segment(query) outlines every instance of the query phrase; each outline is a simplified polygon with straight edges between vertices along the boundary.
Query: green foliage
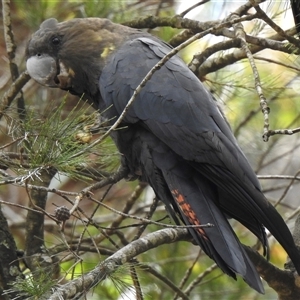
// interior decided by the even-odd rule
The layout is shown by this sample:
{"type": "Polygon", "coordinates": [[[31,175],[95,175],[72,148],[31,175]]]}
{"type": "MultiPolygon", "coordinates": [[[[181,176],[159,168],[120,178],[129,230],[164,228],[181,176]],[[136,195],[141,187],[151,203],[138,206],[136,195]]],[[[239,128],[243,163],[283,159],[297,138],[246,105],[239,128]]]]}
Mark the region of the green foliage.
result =
{"type": "Polygon", "coordinates": [[[51,279],[51,276],[46,272],[39,272],[39,276],[38,277],[34,276],[30,273],[25,275],[25,278],[18,278],[17,281],[12,284],[12,288],[6,291],[5,294],[9,295],[11,293],[17,293],[19,298],[20,297],[26,297],[27,300],[36,300],[40,299],[41,296],[52,288],[56,282],[56,281],[51,279]]]}
{"type": "MultiPolygon", "coordinates": [[[[65,112],[66,101],[64,98],[56,107],[55,102],[50,103],[42,115],[37,113],[36,109],[28,109],[26,117],[24,121],[20,121],[16,118],[11,118],[9,126],[8,134],[17,146],[17,150],[20,154],[21,159],[26,160],[26,168],[20,168],[23,163],[11,165],[1,156],[0,163],[8,166],[18,174],[26,177],[39,172],[42,169],[53,169],[72,178],[84,180],[88,180],[88,173],[84,175],[78,171],[84,168],[90,167],[94,164],[101,168],[110,169],[114,168],[118,162],[118,158],[115,152],[115,148],[111,141],[101,142],[91,148],[90,144],[94,138],[91,130],[99,121],[100,115],[96,112],[91,112],[89,106],[80,106],[79,103],[67,113],[65,112]],[[91,156],[95,157],[92,160],[91,156]]],[[[102,126],[99,123],[98,127],[102,126]]]]}
{"type": "MultiPolygon", "coordinates": [[[[93,0],[89,0],[91,1],[87,1],[81,2],[80,12],[81,11],[83,17],[109,17],[114,14],[112,13],[116,10],[120,8],[119,5],[121,4],[117,1],[113,1],[105,0],[101,1],[93,0]]],[[[78,3],[77,1],[69,1],[71,2],[78,3]]]]}
{"type": "Polygon", "coordinates": [[[41,23],[46,19],[54,17],[58,19],[58,20],[62,20],[67,18],[71,18],[76,16],[76,10],[77,12],[82,4],[78,2],[73,2],[66,0],[60,1],[38,0],[40,1],[30,0],[27,1],[13,1],[18,11],[18,17],[21,19],[26,20],[26,25],[34,29],[38,28],[41,23]]]}

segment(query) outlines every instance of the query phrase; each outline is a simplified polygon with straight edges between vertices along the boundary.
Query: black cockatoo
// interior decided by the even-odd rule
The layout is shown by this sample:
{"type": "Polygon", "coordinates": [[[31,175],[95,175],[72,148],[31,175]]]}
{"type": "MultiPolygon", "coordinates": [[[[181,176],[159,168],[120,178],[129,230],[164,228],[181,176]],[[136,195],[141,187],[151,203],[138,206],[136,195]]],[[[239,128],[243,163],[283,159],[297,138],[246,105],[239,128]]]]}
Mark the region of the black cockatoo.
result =
{"type": "MultiPolygon", "coordinates": [[[[225,273],[234,278],[239,274],[253,288],[262,293],[264,289],[258,274],[229,223],[227,218],[235,218],[255,234],[268,252],[268,246],[264,226],[268,229],[283,247],[295,265],[296,270],[300,273],[300,256],[289,230],[280,215],[262,194],[260,185],[256,176],[238,145],[228,125],[209,92],[178,56],[173,56],[164,66],[157,70],[138,95],[136,100],[127,112],[119,129],[113,132],[112,136],[122,156],[122,163],[129,169],[129,175],[149,183],[157,196],[176,220],[178,215],[184,224],[195,225],[210,223],[215,226],[208,228],[189,228],[189,232],[207,255],[214,260],[225,273]]],[[[95,108],[104,111],[105,117],[113,123],[120,115],[135,90],[149,70],[171,50],[170,46],[156,37],[144,32],[114,23],[106,19],[94,18],[85,18],[58,23],[54,18],[41,23],[40,29],[30,38],[27,49],[27,69],[32,78],[43,85],[62,89],[89,100],[95,108]]]]}

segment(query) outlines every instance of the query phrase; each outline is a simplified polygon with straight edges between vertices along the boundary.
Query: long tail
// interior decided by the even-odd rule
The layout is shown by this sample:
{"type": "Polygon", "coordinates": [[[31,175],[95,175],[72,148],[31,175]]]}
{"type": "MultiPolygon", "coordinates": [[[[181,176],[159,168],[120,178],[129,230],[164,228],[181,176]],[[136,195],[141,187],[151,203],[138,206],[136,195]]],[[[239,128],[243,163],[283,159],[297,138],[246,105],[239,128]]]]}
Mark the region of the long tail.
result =
{"type": "Polygon", "coordinates": [[[137,152],[138,161],[136,161],[136,165],[140,165],[142,169],[142,175],[141,180],[147,181],[153,188],[158,198],[164,202],[167,210],[178,223],[177,214],[188,225],[197,225],[210,223],[215,226],[207,228],[189,228],[190,233],[206,254],[214,260],[223,272],[236,279],[236,274],[241,275],[244,280],[253,288],[263,294],[264,289],[259,276],[253,264],[246,253],[228,222],[227,217],[220,209],[217,204],[219,196],[217,186],[214,184],[197,170],[179,157],[154,136],[145,130],[141,133],[137,135],[132,146],[137,152]]]}
{"type": "Polygon", "coordinates": [[[196,169],[203,174],[218,187],[220,195],[218,204],[223,211],[231,217],[235,218],[248,228],[263,241],[264,239],[263,234],[259,233],[261,232],[262,225],[265,226],[286,251],[293,263],[299,275],[300,273],[300,254],[295,244],[289,229],[279,213],[277,211],[266,199],[262,192],[253,186],[253,184],[246,178],[241,179],[233,177],[230,171],[211,165],[202,165],[196,169]]]}
{"type": "Polygon", "coordinates": [[[162,172],[168,186],[171,191],[173,198],[184,222],[189,225],[198,225],[210,223],[214,225],[212,228],[190,228],[189,230],[194,239],[198,243],[208,256],[212,258],[223,271],[223,272],[236,279],[236,274],[241,275],[246,282],[253,288],[263,294],[264,289],[259,276],[253,264],[248,257],[233,230],[228,222],[226,217],[215,204],[216,199],[218,196],[215,187],[206,179],[198,174],[194,176],[190,173],[188,174],[180,168],[162,172]]]}

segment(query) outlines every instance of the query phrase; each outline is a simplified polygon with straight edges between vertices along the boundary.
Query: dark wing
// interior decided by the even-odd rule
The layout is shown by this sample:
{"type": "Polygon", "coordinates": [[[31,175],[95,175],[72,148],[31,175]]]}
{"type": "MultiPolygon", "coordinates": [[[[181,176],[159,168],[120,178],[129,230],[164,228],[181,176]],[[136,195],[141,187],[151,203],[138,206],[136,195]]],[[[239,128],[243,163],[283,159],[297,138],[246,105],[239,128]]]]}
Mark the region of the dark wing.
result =
{"type": "MultiPolygon", "coordinates": [[[[211,164],[228,169],[234,174],[243,178],[247,177],[254,187],[260,190],[260,185],[247,160],[241,151],[229,127],[217,107],[215,102],[197,78],[178,57],[172,57],[162,69],[157,71],[142,90],[131,109],[125,117],[124,123],[134,123],[142,120],[145,126],[161,140],[171,147],[174,151],[188,161],[211,164]]],[[[170,49],[166,45],[147,38],[141,38],[126,44],[119,50],[110,63],[103,71],[100,81],[100,91],[108,107],[113,104],[116,111],[111,110],[111,114],[119,115],[126,105],[134,90],[147,73],[170,49]]]]}
{"type": "Polygon", "coordinates": [[[295,24],[298,34],[300,34],[300,1],[298,0],[291,0],[291,6],[294,19],[295,24]]]}
{"type": "MultiPolygon", "coordinates": [[[[280,215],[266,200],[260,190],[260,186],[257,178],[244,155],[241,151],[228,125],[219,111],[213,99],[196,77],[178,57],[173,57],[159,70],[154,75],[147,83],[126,115],[123,124],[138,124],[157,137],[158,141],[162,142],[193,169],[199,174],[199,178],[205,178],[216,188],[217,194],[211,200],[229,216],[238,220],[246,226],[266,244],[262,223],[266,226],[287,252],[296,265],[297,270],[300,271],[300,260],[291,235],[280,215]]],[[[107,106],[113,105],[113,108],[108,110],[111,117],[120,115],[135,89],[147,73],[170,49],[167,45],[153,38],[139,38],[123,45],[116,53],[104,69],[100,81],[100,92],[107,106]]],[[[199,203],[200,197],[189,198],[189,205],[193,205],[194,211],[199,203]]]]}
{"type": "MultiPolygon", "coordinates": [[[[214,226],[210,228],[188,228],[194,239],[201,247],[208,256],[212,258],[223,271],[223,272],[236,279],[236,273],[241,275],[248,284],[259,292],[263,292],[263,287],[260,279],[253,265],[232,229],[226,217],[220,210],[214,202],[217,195],[217,190],[215,186],[195,170],[184,160],[180,157],[148,130],[137,126],[134,129],[134,136],[129,143],[125,144],[138,159],[134,159],[134,164],[139,165],[143,174],[142,179],[150,184],[153,188],[158,198],[164,202],[168,211],[175,220],[177,220],[176,216],[174,212],[178,213],[185,224],[190,225],[213,224],[214,226]]],[[[119,131],[122,135],[121,139],[123,139],[127,129],[119,131]]],[[[131,154],[127,154],[129,159],[131,154]]]]}
{"type": "MultiPolygon", "coordinates": [[[[211,96],[204,88],[200,82],[179,58],[173,57],[161,70],[157,71],[143,89],[125,118],[125,123],[133,123],[142,120],[144,125],[161,140],[165,142],[175,152],[188,161],[203,163],[229,169],[235,177],[248,180],[254,189],[260,189],[258,181],[247,160],[239,148],[234,137],[211,96]]],[[[110,117],[120,114],[130,98],[134,90],[150,69],[166,54],[171,50],[168,46],[147,38],[142,38],[128,43],[120,49],[109,65],[103,71],[100,81],[100,89],[108,107],[113,104],[113,109],[109,109],[110,117]]],[[[241,205],[233,206],[236,212],[228,212],[230,216],[238,219],[239,215],[249,216],[249,220],[245,220],[248,226],[260,239],[265,240],[261,228],[248,212],[238,211],[238,207],[245,208],[241,205]]]]}

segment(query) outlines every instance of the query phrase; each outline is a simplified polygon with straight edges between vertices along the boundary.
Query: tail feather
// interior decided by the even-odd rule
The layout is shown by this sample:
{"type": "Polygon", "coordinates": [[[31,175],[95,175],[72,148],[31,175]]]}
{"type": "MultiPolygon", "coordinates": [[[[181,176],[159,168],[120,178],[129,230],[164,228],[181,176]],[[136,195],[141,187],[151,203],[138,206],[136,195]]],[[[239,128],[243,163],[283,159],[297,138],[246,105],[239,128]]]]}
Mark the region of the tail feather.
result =
{"type": "Polygon", "coordinates": [[[219,195],[218,199],[220,199],[219,204],[223,211],[226,213],[227,217],[231,218],[233,217],[251,231],[255,235],[256,235],[261,242],[263,247],[263,254],[268,261],[270,257],[270,252],[267,234],[266,235],[265,227],[256,219],[246,210],[242,206],[238,206],[234,203],[232,203],[232,195],[224,190],[219,191],[219,195]]]}
{"type": "MultiPolygon", "coordinates": [[[[212,180],[221,191],[231,195],[230,199],[231,207],[235,209],[229,210],[228,202],[224,202],[224,198],[220,197],[219,202],[219,206],[230,216],[236,219],[248,228],[262,240],[262,236],[258,234],[261,227],[265,226],[285,250],[293,262],[298,274],[300,274],[300,266],[299,253],[296,247],[292,236],[289,230],[281,216],[277,211],[267,200],[261,191],[255,188],[245,177],[243,181],[233,177],[230,171],[211,165],[203,165],[197,169],[199,172],[204,173],[206,177],[212,180]]],[[[267,243],[263,246],[267,247],[267,243]]]]}
{"type": "Polygon", "coordinates": [[[197,225],[211,223],[215,226],[208,228],[189,228],[190,233],[206,254],[212,258],[223,271],[223,272],[236,279],[236,274],[240,274],[247,283],[261,294],[264,290],[260,278],[255,268],[228,222],[227,217],[233,217],[250,229],[262,242],[267,253],[268,249],[267,239],[264,229],[265,225],[284,248],[294,263],[295,267],[300,275],[300,265],[299,254],[289,230],[280,215],[275,209],[265,198],[259,188],[244,174],[243,178],[237,178],[228,169],[209,164],[193,162],[188,162],[179,157],[167,146],[145,130],[142,134],[137,135],[135,141],[139,159],[136,163],[141,167],[141,180],[147,181],[153,188],[158,198],[164,202],[167,209],[175,220],[177,215],[188,225],[197,225]]]}
{"type": "Polygon", "coordinates": [[[240,274],[247,283],[259,292],[263,293],[264,289],[258,274],[227,220],[225,216],[216,205],[214,198],[218,196],[211,183],[204,178],[199,178],[198,173],[196,177],[179,176],[171,172],[163,172],[164,177],[172,193],[173,197],[183,219],[186,224],[198,225],[212,223],[214,226],[210,228],[189,229],[193,237],[206,253],[206,254],[212,258],[225,273],[236,279],[236,274],[240,274]]]}

